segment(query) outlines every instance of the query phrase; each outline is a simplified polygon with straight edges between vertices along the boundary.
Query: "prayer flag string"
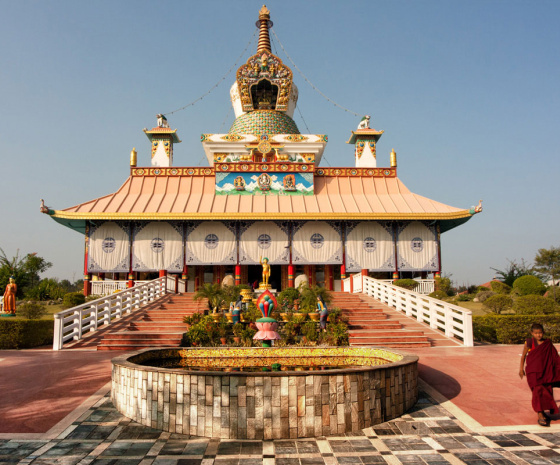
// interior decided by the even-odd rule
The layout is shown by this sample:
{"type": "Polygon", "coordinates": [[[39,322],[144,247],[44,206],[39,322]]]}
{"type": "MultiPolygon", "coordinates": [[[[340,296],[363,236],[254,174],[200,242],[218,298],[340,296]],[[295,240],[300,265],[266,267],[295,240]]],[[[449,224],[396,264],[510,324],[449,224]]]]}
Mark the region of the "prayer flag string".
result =
{"type": "Polygon", "coordinates": [[[276,34],[274,28],[270,28],[273,34],[285,54],[295,68],[307,83],[317,92],[324,98],[331,103],[337,107],[341,108],[341,109],[358,117],[363,116],[359,114],[342,106],[335,102],[318,89],[302,72],[295,63],[292,59],[287,53],[283,45],[276,34]]]}
{"type": "Polygon", "coordinates": [[[183,110],[195,104],[211,93],[214,89],[218,87],[225,79],[237,65],[255,39],[256,34],[258,30],[255,30],[249,42],[241,54],[233,65],[229,69],[223,77],[212,87],[204,94],[183,107],[177,109],[169,112],[163,113],[165,116],[170,115],[183,110]]]}

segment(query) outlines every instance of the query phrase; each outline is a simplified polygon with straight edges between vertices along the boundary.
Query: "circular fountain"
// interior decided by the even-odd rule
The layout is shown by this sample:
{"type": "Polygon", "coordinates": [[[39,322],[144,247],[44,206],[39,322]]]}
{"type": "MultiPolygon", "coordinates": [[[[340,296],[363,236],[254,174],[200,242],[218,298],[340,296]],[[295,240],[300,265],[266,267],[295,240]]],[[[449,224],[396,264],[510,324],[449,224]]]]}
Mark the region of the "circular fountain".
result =
{"type": "Polygon", "coordinates": [[[141,424],[161,430],[196,436],[247,439],[271,439],[313,437],[353,432],[398,417],[417,402],[417,356],[406,355],[380,348],[338,347],[233,348],[184,348],[148,349],[114,358],[112,373],[112,402],[122,414],[141,424]]]}

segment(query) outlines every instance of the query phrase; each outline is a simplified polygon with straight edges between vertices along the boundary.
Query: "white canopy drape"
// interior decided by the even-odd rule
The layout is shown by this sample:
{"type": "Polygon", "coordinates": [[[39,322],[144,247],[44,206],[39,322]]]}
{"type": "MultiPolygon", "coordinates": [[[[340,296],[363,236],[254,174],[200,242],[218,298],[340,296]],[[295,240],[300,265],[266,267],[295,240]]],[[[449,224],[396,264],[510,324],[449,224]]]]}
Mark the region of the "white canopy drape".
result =
{"type": "Polygon", "coordinates": [[[338,264],[342,263],[342,244],[340,232],[336,226],[326,221],[310,221],[296,226],[292,242],[292,262],[295,264],[338,264]]]}
{"type": "Polygon", "coordinates": [[[178,224],[160,221],[154,221],[145,225],[141,224],[135,225],[133,236],[133,271],[149,271],[166,270],[172,272],[181,272],[183,269],[183,247],[182,226],[178,224]]]}
{"type": "Polygon", "coordinates": [[[240,234],[239,247],[239,263],[244,264],[259,264],[261,256],[269,258],[269,264],[289,264],[289,239],[288,232],[275,222],[271,221],[263,221],[261,222],[255,222],[248,227],[240,234]]]}
{"type": "Polygon", "coordinates": [[[346,268],[347,272],[355,272],[365,269],[373,271],[391,271],[395,269],[393,234],[389,228],[375,221],[365,221],[358,223],[352,227],[347,229],[345,249],[346,255],[346,268]]]}
{"type": "Polygon", "coordinates": [[[88,256],[88,272],[128,272],[130,261],[130,246],[128,226],[122,226],[115,222],[106,222],[99,225],[90,227],[89,235],[88,256]]]}
{"type": "Polygon", "coordinates": [[[398,253],[398,265],[399,271],[430,271],[438,269],[438,251],[437,236],[435,226],[429,226],[423,222],[415,221],[405,225],[399,228],[397,247],[398,253]]]}
{"type": "Polygon", "coordinates": [[[188,228],[186,246],[186,265],[193,265],[204,264],[208,265],[231,264],[236,264],[237,258],[236,236],[233,228],[230,228],[222,222],[216,221],[205,221],[188,228]]]}

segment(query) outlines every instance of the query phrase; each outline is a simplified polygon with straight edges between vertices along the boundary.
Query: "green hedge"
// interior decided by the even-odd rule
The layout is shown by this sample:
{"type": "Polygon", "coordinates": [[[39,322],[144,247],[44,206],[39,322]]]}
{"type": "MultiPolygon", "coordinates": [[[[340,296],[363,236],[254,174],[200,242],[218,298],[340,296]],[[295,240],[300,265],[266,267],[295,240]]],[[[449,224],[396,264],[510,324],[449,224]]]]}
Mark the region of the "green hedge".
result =
{"type": "Polygon", "coordinates": [[[4,318],[0,320],[0,349],[17,349],[30,348],[53,343],[54,322],[51,320],[19,320],[4,318]]]}
{"type": "Polygon", "coordinates": [[[530,328],[533,323],[541,323],[544,328],[546,337],[550,339],[555,343],[560,342],[560,315],[555,314],[551,315],[495,315],[473,316],[473,327],[474,339],[478,341],[506,344],[522,344],[527,338],[531,337],[530,328]]]}

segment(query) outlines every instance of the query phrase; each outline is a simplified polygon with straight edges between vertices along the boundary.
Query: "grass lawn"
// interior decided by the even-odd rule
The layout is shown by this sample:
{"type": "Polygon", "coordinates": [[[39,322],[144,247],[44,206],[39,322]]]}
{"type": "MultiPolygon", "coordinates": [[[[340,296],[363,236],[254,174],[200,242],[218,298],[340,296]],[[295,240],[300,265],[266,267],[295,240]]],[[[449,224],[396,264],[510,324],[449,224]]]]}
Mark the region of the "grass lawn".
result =
{"type": "MultiPolygon", "coordinates": [[[[43,320],[52,320],[54,319],[53,315],[63,310],[62,305],[63,304],[59,304],[55,305],[50,305],[45,307],[48,313],[41,318],[43,320]]],[[[17,316],[13,319],[25,319],[25,318],[17,316]]]]}
{"type": "Polygon", "coordinates": [[[480,302],[465,301],[463,302],[456,302],[455,304],[461,307],[472,311],[473,316],[480,316],[485,315],[491,312],[484,307],[483,306],[480,302]]]}

